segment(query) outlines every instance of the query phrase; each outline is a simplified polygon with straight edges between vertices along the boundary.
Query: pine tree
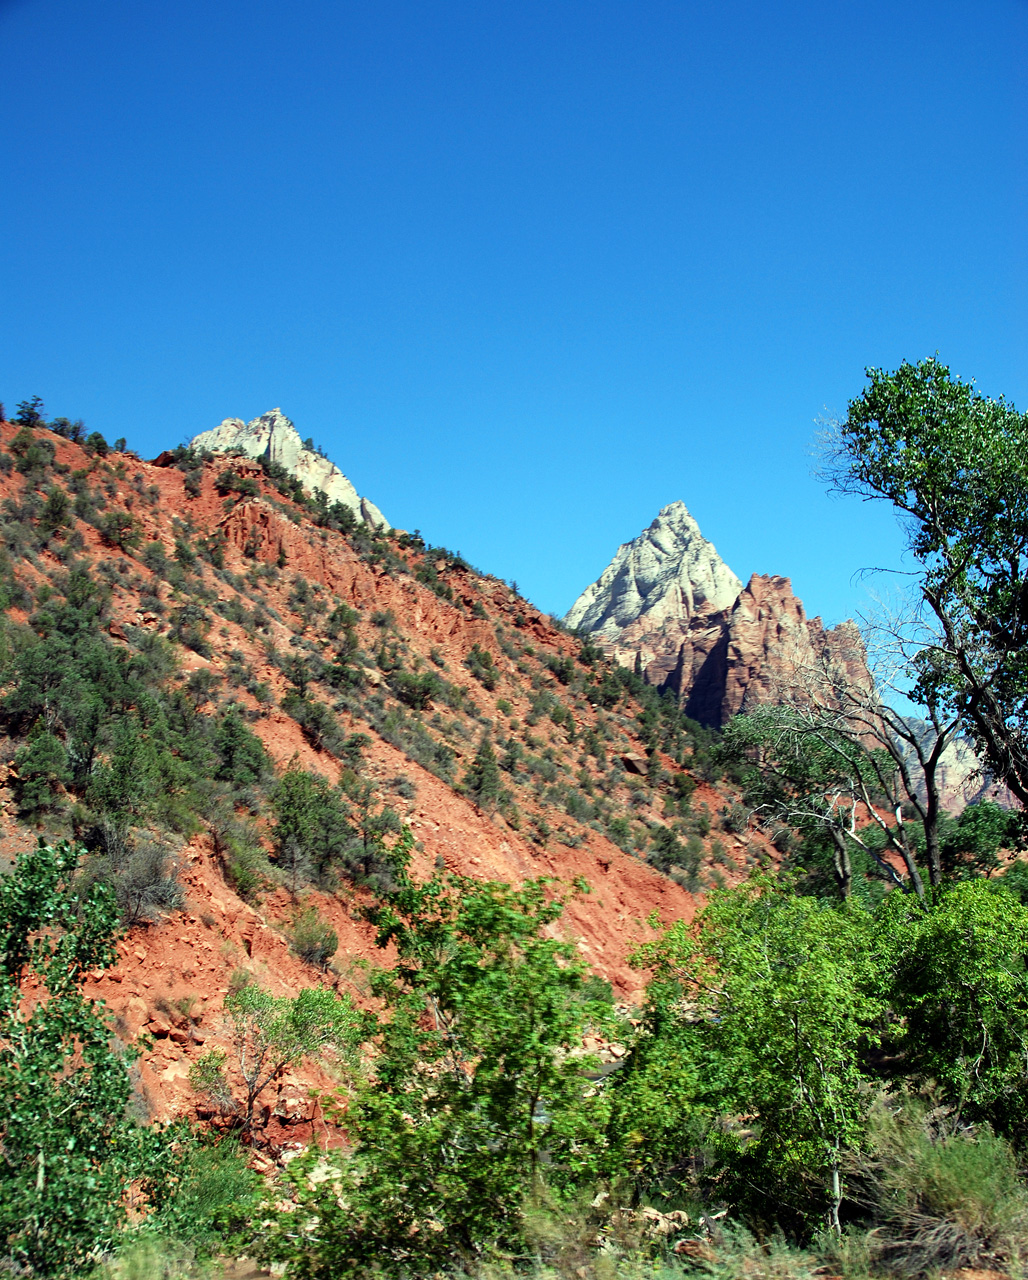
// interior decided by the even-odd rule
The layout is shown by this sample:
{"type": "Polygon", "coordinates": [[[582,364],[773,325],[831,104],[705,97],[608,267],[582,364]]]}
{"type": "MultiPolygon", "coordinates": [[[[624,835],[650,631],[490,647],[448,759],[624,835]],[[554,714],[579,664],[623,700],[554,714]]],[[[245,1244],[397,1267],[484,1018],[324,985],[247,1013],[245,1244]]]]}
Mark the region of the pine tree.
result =
{"type": "Polygon", "coordinates": [[[487,734],[483,733],[477,753],[464,779],[465,788],[480,808],[488,808],[493,806],[501,795],[501,780],[499,766],[490,740],[487,734]]]}

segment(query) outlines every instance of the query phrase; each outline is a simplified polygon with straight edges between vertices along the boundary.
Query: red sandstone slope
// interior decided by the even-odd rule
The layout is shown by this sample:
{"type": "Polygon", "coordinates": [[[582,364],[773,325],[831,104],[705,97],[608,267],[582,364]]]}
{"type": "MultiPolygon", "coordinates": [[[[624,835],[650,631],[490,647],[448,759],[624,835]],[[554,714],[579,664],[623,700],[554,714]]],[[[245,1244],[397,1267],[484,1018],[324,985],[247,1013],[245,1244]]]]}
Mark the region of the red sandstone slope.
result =
{"type": "MultiPolygon", "coordinates": [[[[344,729],[370,736],[365,773],[415,833],[417,869],[443,865],[462,874],[512,881],[539,875],[587,882],[591,891],[574,897],[561,924],[590,964],[626,998],[638,992],[642,979],[627,963],[654,910],[665,920],[694,914],[695,897],[592,825],[572,817],[539,781],[520,777],[506,814],[481,812],[458,788],[484,728],[524,741],[549,759],[558,779],[603,797],[636,837],[665,819],[671,776],[681,768],[664,756],[665,783],[648,789],[632,771],[644,753],[631,699],[605,710],[589,698],[594,673],[580,669],[565,687],[546,663],[576,656],[578,643],[499,581],[408,544],[397,533],[370,554],[339,532],[318,528],[303,510],[282,499],[253,462],[233,462],[234,469],[261,490],[257,496],[221,496],[214,486],[226,459],[209,460],[188,492],[184,470],[120,455],[94,459],[76,444],[48,435],[56,448],[57,473],[46,483],[65,484],[71,472],[85,472],[111,511],[126,511],[139,528],[140,544],[124,552],[105,545],[94,526],[78,521],[83,555],[104,568],[112,590],[107,629],[114,644],[133,645],[144,632],[168,633],[184,593],[152,579],[141,563],[139,546],[157,542],[174,558],[177,540],[220,545],[221,568],[199,562],[190,583],[211,619],[208,656],[179,645],[180,678],[207,670],[244,710],[280,770],[292,761],[335,782],[341,761],[314,746],[279,704],[289,685],[273,653],[332,653],[324,618],[340,602],[360,612],[356,631],[365,655],[392,648],[410,670],[438,670],[465,692],[474,712],[433,705],[415,714],[402,709],[370,656],[365,671],[369,692],[388,714],[406,714],[456,755],[456,788],[409,757],[351,706],[337,712],[344,729]],[[494,656],[497,686],[488,691],[464,664],[476,645],[494,656]],[[581,750],[581,736],[600,729],[616,775],[581,750]],[[241,665],[267,690],[261,699],[229,679],[241,665]],[[560,706],[562,725],[532,710],[542,696],[560,706]],[[388,785],[400,776],[413,785],[413,799],[403,800],[388,785]],[[413,575],[426,566],[437,574],[437,591],[413,575]],[[310,603],[296,603],[301,579],[310,603]]],[[[226,1039],[221,1007],[233,971],[244,968],[277,994],[294,993],[304,985],[325,980],[356,990],[353,966],[356,960],[382,960],[355,909],[361,895],[343,885],[337,893],[303,891],[335,928],[341,942],[332,973],[323,977],[291,953],[284,930],[297,901],[285,887],[271,885],[258,902],[246,903],[228,886],[210,838],[201,833],[180,849],[180,877],[186,891],[185,910],[129,932],[116,970],[97,976],[92,989],[108,1002],[127,1041],[143,1036],[140,1084],[157,1117],[188,1113],[195,1103],[186,1081],[191,1060],[226,1039]]],[[[705,864],[713,878],[735,879],[769,848],[760,833],[706,838],[705,864]]],[[[327,1082],[304,1074],[281,1082],[279,1139],[309,1137],[311,1113],[305,1086],[327,1082]]],[[[0,770],[0,852],[9,857],[35,835],[18,825],[10,785],[14,744],[7,740],[0,770]]],[[[33,592],[61,569],[62,545],[53,543],[15,564],[16,578],[33,592]]],[[[693,809],[715,816],[732,797],[696,779],[693,809]]],[[[10,471],[0,476],[0,500],[24,501],[22,477],[10,471]]],[[[7,448],[16,429],[2,423],[0,440],[7,448]]]]}

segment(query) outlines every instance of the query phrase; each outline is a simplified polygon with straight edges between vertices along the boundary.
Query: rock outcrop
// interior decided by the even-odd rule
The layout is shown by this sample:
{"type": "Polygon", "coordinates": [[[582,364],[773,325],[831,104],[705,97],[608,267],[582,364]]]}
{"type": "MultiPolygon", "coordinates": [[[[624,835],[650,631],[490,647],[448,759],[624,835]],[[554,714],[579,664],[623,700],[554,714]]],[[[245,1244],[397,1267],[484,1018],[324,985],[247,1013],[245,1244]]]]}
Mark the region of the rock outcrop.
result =
{"type": "Polygon", "coordinates": [[[789,578],[754,574],[745,588],[700,530],[682,502],[665,506],[651,526],[631,542],[622,545],[601,577],[584,591],[564,619],[567,626],[590,634],[608,654],[625,666],[638,665],[649,683],[676,693],[692,719],[715,727],[758,704],[803,699],[803,683],[829,670],[838,678],[865,685],[870,681],[859,631],[851,621],[827,630],[819,617],[807,619],[802,602],[793,594],[789,578]]]}
{"type": "Polygon", "coordinates": [[[633,540],[622,545],[600,578],[584,590],[564,619],[566,626],[591,633],[599,639],[615,643],[627,627],[644,620],[647,630],[658,630],[664,622],[719,613],[731,607],[743,585],[718,554],[680,500],[663,507],[651,525],[633,540]]]}
{"type": "Polygon", "coordinates": [[[194,448],[255,458],[263,457],[282,466],[309,490],[321,489],[331,503],[339,502],[351,509],[358,520],[385,531],[391,527],[377,507],[369,499],[360,497],[352,483],[328,458],[305,446],[292,422],[278,407],[247,423],[235,418],[226,419],[218,426],[195,436],[190,443],[194,448]]]}

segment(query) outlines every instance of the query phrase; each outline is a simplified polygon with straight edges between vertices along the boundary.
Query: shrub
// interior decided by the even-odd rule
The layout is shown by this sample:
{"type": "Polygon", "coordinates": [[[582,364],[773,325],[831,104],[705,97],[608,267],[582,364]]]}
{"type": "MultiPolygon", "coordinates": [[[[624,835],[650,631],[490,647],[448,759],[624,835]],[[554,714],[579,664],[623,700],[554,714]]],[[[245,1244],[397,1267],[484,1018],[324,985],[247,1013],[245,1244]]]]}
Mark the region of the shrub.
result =
{"type": "Polygon", "coordinates": [[[960,1127],[955,1116],[907,1095],[898,1102],[881,1098],[871,1113],[869,1151],[853,1161],[854,1196],[871,1214],[876,1227],[867,1241],[875,1268],[894,1274],[918,1276],[970,1267],[1005,1271],[1028,1252],[1028,1194],[1019,1177],[1018,1159],[1009,1144],[986,1128],[976,1132],[960,1127]]]}
{"type": "Polygon", "coordinates": [[[422,710],[428,707],[432,699],[440,697],[444,690],[444,683],[434,672],[426,671],[416,674],[398,670],[390,679],[390,685],[398,699],[413,709],[422,710]]]}
{"type": "Polygon", "coordinates": [[[476,643],[472,648],[464,664],[472,674],[487,690],[491,691],[495,689],[498,677],[491,653],[483,649],[476,643]]]}
{"type": "Polygon", "coordinates": [[[337,718],[328,706],[318,701],[305,697],[291,690],[281,700],[281,708],[300,725],[306,738],[317,751],[325,750],[338,755],[344,747],[345,735],[341,729],[337,718]]]}
{"type": "Polygon", "coordinates": [[[88,880],[101,882],[111,887],[115,894],[122,921],[128,926],[150,923],[164,913],[177,911],[183,906],[184,895],[168,850],[152,842],[145,842],[136,847],[123,840],[110,839],[107,852],[94,856],[87,864],[85,873],[88,880]]]}
{"type": "Polygon", "coordinates": [[[339,943],[337,934],[328,922],[324,921],[315,907],[312,906],[296,914],[288,934],[292,950],[305,962],[321,970],[327,970],[330,961],[337,951],[339,943]]]}
{"type": "Polygon", "coordinates": [[[260,488],[256,478],[242,475],[230,468],[228,468],[219,474],[215,481],[215,487],[220,496],[225,496],[234,493],[244,497],[252,497],[259,496],[260,488]]]}
{"type": "Polygon", "coordinates": [[[746,806],[738,802],[734,802],[726,807],[722,815],[722,826],[725,831],[738,834],[745,832],[749,823],[750,813],[746,806]]]}

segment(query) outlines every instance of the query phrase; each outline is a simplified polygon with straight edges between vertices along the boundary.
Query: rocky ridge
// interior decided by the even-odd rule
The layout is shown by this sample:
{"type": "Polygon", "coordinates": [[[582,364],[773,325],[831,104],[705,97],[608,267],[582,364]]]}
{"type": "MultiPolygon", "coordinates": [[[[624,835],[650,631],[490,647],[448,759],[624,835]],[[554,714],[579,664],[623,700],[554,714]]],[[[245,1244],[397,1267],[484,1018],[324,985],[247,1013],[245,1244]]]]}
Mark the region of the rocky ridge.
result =
{"type": "Polygon", "coordinates": [[[650,685],[674,691],[691,719],[715,727],[761,703],[791,700],[808,674],[829,668],[845,672],[846,678],[865,684],[869,679],[860,634],[849,620],[827,630],[819,616],[809,620],[787,577],[754,574],[745,587],[720,557],[681,501],[664,506],[652,524],[632,541],[621,546],[600,578],[583,592],[563,620],[568,627],[590,635],[608,655],[623,665],[636,665],[650,685]]]}
{"type": "MultiPolygon", "coordinates": [[[[646,980],[627,959],[652,933],[649,918],[692,918],[697,898],[711,883],[734,882],[775,853],[766,832],[721,829],[719,818],[739,797],[729,785],[711,783],[692,743],[677,730],[662,742],[651,770],[639,724],[640,702],[609,662],[586,660],[579,643],[501,580],[474,572],[460,557],[366,520],[351,531],[315,522],[315,511],[243,456],[232,467],[248,484],[228,495],[219,485],[224,458],[201,461],[178,450],[149,463],[130,453],[97,454],[40,428],[35,469],[11,467],[18,428],[0,422],[1,523],[12,547],[6,624],[34,643],[37,601],[63,598],[70,564],[82,565],[101,589],[96,637],[123,662],[148,652],[167,656],[171,697],[195,699],[196,716],[215,723],[233,706],[264,746],[277,772],[299,767],[338,787],[353,775],[353,761],[295,717],[316,708],[340,739],[364,738],[359,785],[369,787],[374,811],[389,809],[414,832],[417,874],[442,866],[465,875],[516,882],[539,874],[591,886],[571,900],[560,926],[621,1000],[632,1001],[646,980]],[[484,735],[507,757],[501,778],[508,798],[499,807],[478,806],[463,784],[484,735]],[[651,841],[669,826],[696,848],[694,869],[650,861],[651,841]],[[326,680],[341,649],[330,619],[354,617],[349,657],[358,685],[341,687],[326,680]],[[44,496],[67,486],[75,499],[66,523],[50,534],[38,520],[44,496]],[[310,688],[297,701],[294,659],[307,663],[310,688]]],[[[95,974],[89,989],[109,1004],[119,1036],[144,1048],[137,1070],[144,1104],[159,1119],[200,1114],[187,1077],[199,1054],[229,1043],[222,1001],[242,972],[282,996],[318,981],[354,992],[353,964],[383,960],[360,910],[366,890],[294,885],[276,871],[273,826],[265,801],[254,792],[239,813],[259,837],[269,860],[264,887],[243,890],[207,821],[185,836],[159,827],[137,834],[168,847],[184,896],[183,906],[133,924],[119,947],[119,965],[95,974]],[[290,928],[301,903],[314,907],[339,938],[339,951],[327,973],[305,964],[290,947],[290,928]]],[[[76,797],[56,781],[57,801],[38,823],[22,817],[18,761],[29,728],[7,721],[0,739],[0,872],[39,834],[67,834],[76,797]]],[[[268,1133],[278,1147],[309,1140],[316,1120],[308,1090],[330,1085],[312,1066],[278,1083],[268,1133]]],[[[231,421],[215,442],[248,441],[259,457],[277,433],[259,419],[249,426],[231,421]]]]}
{"type": "Polygon", "coordinates": [[[339,502],[350,509],[358,520],[383,531],[392,528],[375,504],[359,495],[351,482],[336,465],[320,453],[305,446],[292,422],[278,407],[247,423],[237,418],[224,419],[217,427],[194,436],[189,444],[195,449],[228,454],[239,454],[256,459],[262,457],[280,465],[310,491],[321,490],[331,503],[339,502]]]}

